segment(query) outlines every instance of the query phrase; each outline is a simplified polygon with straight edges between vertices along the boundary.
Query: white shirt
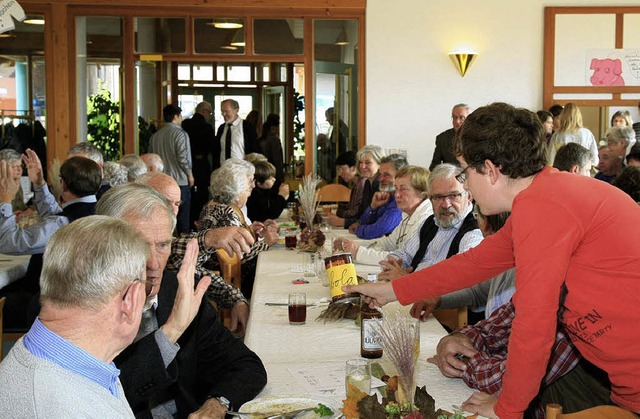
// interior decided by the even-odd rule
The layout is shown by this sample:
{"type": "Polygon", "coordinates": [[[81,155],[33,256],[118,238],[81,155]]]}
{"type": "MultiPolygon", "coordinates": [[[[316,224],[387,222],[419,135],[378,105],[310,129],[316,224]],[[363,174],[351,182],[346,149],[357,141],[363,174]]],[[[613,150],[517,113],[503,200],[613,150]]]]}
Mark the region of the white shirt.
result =
{"type": "Polygon", "coordinates": [[[221,137],[220,166],[226,161],[226,146],[227,130],[231,128],[231,158],[244,159],[245,155],[244,146],[244,140],[242,119],[238,117],[232,123],[225,123],[221,137]]]}

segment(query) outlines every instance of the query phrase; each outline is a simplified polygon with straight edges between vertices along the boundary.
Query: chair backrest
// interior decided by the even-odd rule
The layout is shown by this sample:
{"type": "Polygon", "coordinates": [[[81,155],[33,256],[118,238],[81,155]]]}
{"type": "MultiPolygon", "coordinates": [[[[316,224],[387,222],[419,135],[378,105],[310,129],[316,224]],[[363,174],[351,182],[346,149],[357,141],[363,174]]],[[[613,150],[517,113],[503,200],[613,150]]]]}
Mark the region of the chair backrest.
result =
{"type": "Polygon", "coordinates": [[[638,417],[631,412],[617,406],[606,405],[598,406],[573,413],[565,414],[562,413],[562,406],[558,404],[553,403],[546,405],[546,418],[549,419],[637,419],[638,417]]]}
{"type": "Polygon", "coordinates": [[[467,307],[465,306],[461,308],[447,309],[435,309],[432,313],[435,318],[442,324],[446,326],[452,330],[454,330],[460,327],[466,326],[468,321],[467,317],[467,307]]]}
{"type": "Polygon", "coordinates": [[[216,252],[220,267],[220,274],[225,280],[229,284],[239,289],[241,286],[241,260],[236,252],[232,257],[223,249],[217,249],[216,252]]]}
{"type": "Polygon", "coordinates": [[[349,202],[350,198],[351,190],[345,186],[340,184],[329,184],[322,187],[318,190],[318,202],[349,202]]]}

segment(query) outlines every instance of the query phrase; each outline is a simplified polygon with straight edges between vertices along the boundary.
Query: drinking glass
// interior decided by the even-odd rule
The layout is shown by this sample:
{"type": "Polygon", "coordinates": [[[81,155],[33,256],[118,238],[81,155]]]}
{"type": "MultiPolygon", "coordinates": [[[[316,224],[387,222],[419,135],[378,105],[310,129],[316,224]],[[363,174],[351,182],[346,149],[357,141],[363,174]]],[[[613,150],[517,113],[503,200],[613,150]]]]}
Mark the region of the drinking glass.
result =
{"type": "Polygon", "coordinates": [[[290,293],[288,300],[288,309],[289,323],[293,325],[301,325],[305,324],[306,320],[306,313],[307,309],[306,300],[306,293],[290,293]]]}
{"type": "Polygon", "coordinates": [[[303,253],[303,275],[306,277],[314,277],[316,274],[316,269],[315,262],[318,257],[319,259],[319,253],[303,253]]]}
{"type": "Polygon", "coordinates": [[[297,236],[296,231],[292,231],[290,230],[285,232],[285,245],[286,249],[295,249],[297,245],[297,236]]]}
{"type": "Polygon", "coordinates": [[[346,361],[345,369],[345,385],[348,392],[348,385],[350,384],[355,386],[360,390],[368,395],[371,393],[371,367],[369,361],[362,359],[353,359],[346,361]]]}

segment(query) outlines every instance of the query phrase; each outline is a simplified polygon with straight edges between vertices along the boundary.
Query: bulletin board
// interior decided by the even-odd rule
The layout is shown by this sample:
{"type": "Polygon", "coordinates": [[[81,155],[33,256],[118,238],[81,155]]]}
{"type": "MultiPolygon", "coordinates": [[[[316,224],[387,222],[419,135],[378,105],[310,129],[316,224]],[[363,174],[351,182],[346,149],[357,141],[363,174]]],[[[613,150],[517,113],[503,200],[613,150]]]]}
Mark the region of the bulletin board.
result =
{"type": "Polygon", "coordinates": [[[544,88],[543,99],[545,108],[549,108],[552,104],[572,102],[580,106],[636,106],[640,100],[640,7],[546,7],[545,13],[544,56],[544,88]]]}

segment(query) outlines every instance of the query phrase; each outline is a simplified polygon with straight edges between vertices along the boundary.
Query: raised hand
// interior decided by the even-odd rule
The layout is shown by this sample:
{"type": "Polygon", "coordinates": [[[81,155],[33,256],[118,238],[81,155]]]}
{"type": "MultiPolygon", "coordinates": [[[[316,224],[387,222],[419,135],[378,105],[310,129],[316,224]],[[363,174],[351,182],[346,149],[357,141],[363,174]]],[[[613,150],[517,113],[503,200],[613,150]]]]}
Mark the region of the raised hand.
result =
{"type": "Polygon", "coordinates": [[[179,338],[194,319],[198,311],[203,297],[211,282],[211,278],[207,276],[201,278],[194,291],[195,271],[198,253],[198,244],[195,238],[188,243],[181,267],[177,275],[178,283],[178,288],[173,308],[166,323],[161,327],[166,336],[171,342],[176,343],[179,338]]]}
{"type": "Polygon", "coordinates": [[[7,203],[11,203],[17,192],[20,187],[20,182],[14,176],[11,168],[8,162],[4,161],[0,161],[0,202],[7,203]]]}
{"type": "Polygon", "coordinates": [[[387,192],[380,192],[380,191],[375,193],[373,197],[370,205],[372,209],[376,209],[381,207],[389,202],[391,198],[391,194],[387,192]]]}
{"type": "Polygon", "coordinates": [[[36,153],[32,149],[27,149],[25,153],[22,157],[22,159],[27,169],[28,176],[30,180],[35,186],[40,187],[45,184],[42,165],[40,160],[36,153]]]}

